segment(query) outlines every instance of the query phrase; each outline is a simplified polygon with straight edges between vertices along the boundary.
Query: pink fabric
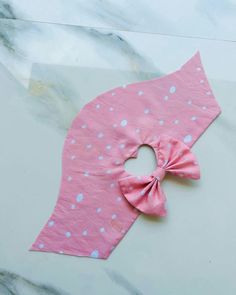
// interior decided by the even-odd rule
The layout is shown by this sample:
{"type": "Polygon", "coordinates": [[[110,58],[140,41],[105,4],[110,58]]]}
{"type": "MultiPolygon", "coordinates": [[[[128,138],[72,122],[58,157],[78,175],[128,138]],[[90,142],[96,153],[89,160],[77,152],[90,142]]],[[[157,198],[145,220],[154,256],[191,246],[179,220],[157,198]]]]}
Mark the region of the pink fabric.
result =
{"type": "Polygon", "coordinates": [[[149,176],[127,176],[118,180],[122,193],[129,203],[143,213],[155,216],[165,216],[166,214],[165,204],[166,198],[160,184],[167,172],[182,177],[192,179],[200,179],[200,172],[198,164],[195,157],[184,143],[166,135],[161,135],[153,146],[153,148],[156,154],[158,161],[156,170],[149,176]]]}
{"type": "Polygon", "coordinates": [[[139,145],[146,144],[155,147],[160,134],[168,135],[181,141],[190,147],[199,137],[220,112],[220,108],[216,102],[202,66],[199,52],[179,70],[164,77],[117,87],[98,96],[84,107],[74,120],[65,140],[62,158],[62,172],[61,185],[56,206],[50,218],[33,244],[30,250],[52,252],[80,256],[88,256],[96,258],[106,258],[122,238],[139,215],[139,211],[130,204],[123,195],[118,184],[118,180],[130,175],[124,170],[124,163],[127,158],[136,156],[139,145]]]}

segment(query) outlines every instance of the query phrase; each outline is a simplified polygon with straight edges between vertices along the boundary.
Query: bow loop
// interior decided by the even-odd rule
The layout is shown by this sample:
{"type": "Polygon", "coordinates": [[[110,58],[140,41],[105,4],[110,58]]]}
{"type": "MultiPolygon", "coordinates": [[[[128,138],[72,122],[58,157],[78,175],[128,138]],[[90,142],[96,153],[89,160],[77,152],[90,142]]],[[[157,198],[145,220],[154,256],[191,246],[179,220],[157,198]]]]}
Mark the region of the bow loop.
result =
{"type": "Polygon", "coordinates": [[[130,176],[119,179],[120,188],[124,196],[130,204],[142,212],[146,214],[157,216],[162,216],[166,215],[165,204],[166,198],[160,184],[167,172],[180,177],[195,179],[200,179],[200,172],[198,164],[195,157],[191,152],[188,146],[187,146],[182,142],[170,137],[162,134],[154,145],[154,148],[158,156],[158,162],[157,167],[150,177],[142,177],[130,176]]]}

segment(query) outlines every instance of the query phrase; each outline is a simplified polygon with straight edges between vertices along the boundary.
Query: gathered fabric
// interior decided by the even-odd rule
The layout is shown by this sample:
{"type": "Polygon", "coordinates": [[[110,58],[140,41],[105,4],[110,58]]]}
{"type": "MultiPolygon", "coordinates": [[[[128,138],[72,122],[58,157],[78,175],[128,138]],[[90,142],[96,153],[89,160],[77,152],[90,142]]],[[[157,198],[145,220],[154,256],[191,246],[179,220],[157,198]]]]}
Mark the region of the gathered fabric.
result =
{"type": "Polygon", "coordinates": [[[122,192],[124,196],[130,204],[143,213],[156,216],[165,216],[166,214],[165,204],[166,198],[161,186],[161,182],[167,173],[169,173],[181,177],[191,179],[200,179],[200,171],[199,166],[195,157],[187,145],[178,140],[166,135],[162,135],[158,138],[156,146],[158,155],[157,166],[156,170],[149,176],[127,176],[118,180],[122,192]]]}

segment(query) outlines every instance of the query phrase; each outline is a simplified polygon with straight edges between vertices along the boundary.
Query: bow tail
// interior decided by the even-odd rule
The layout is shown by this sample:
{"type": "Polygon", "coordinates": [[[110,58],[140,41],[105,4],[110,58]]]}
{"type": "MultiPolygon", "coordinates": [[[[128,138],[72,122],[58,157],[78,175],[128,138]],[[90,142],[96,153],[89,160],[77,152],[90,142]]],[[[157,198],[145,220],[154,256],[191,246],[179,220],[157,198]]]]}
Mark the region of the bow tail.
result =
{"type": "Polygon", "coordinates": [[[164,192],[161,187],[160,182],[157,180],[156,180],[154,185],[152,186],[150,191],[147,195],[145,199],[141,205],[141,209],[144,209],[142,210],[139,209],[139,210],[145,213],[155,216],[164,216],[166,215],[166,211],[165,207],[166,197],[164,192]]]}
{"type": "Polygon", "coordinates": [[[160,183],[157,179],[153,179],[150,183],[142,183],[134,181],[132,184],[131,179],[124,178],[119,180],[120,188],[124,196],[129,203],[134,207],[145,214],[149,214],[155,216],[165,216],[166,214],[165,204],[166,198],[164,193],[160,185],[160,183]]]}

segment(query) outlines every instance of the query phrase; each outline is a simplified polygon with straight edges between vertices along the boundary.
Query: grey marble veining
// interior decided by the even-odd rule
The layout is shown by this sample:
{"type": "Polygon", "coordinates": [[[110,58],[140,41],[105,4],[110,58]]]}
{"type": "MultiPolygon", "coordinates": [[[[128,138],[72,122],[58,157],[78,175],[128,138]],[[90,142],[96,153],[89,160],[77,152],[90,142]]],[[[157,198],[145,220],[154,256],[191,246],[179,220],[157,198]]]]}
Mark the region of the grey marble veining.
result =
{"type": "Polygon", "coordinates": [[[160,73],[153,63],[146,57],[139,53],[137,49],[124,37],[117,32],[113,32],[104,30],[99,30],[92,28],[88,28],[59,25],[39,24],[22,21],[2,20],[0,22],[0,55],[1,61],[22,83],[27,85],[29,77],[24,77],[30,74],[31,66],[31,61],[38,62],[61,64],[67,64],[77,66],[89,63],[94,66],[104,63],[113,65],[115,61],[116,67],[121,67],[124,65],[130,69],[137,72],[142,71],[147,71],[160,73]],[[87,59],[86,52],[88,48],[93,58],[89,60],[83,60],[84,56],[87,59]],[[60,51],[57,50],[60,45],[60,51]]]}
{"type": "Polygon", "coordinates": [[[61,130],[67,130],[76,114],[88,99],[86,96],[82,104],[78,87],[78,82],[83,80],[80,72],[84,69],[83,65],[88,49],[93,56],[94,62],[89,60],[86,64],[91,63],[89,79],[90,83],[94,84],[94,80],[90,78],[99,79],[100,76],[104,77],[102,87],[93,92],[93,96],[88,97],[91,99],[100,93],[112,87],[119,86],[118,82],[115,84],[104,83],[109,80],[109,75],[116,75],[119,81],[123,83],[148,79],[162,74],[157,67],[151,62],[149,58],[144,56],[124,37],[120,36],[119,32],[109,32],[92,28],[86,28],[70,26],[52,25],[32,23],[22,21],[4,20],[0,20],[1,24],[0,29],[0,54],[1,60],[6,69],[27,89],[29,86],[29,97],[26,101],[33,113],[43,122],[47,122],[61,130]],[[110,73],[102,67],[95,69],[96,63],[98,66],[103,62],[118,68],[124,66],[128,69],[122,72],[120,69],[110,69],[110,73]],[[73,45],[73,49],[67,45],[67,38],[73,45]],[[60,47],[60,53],[57,49],[57,43],[60,47]],[[51,45],[55,51],[51,53],[51,45]],[[61,39],[64,35],[65,42],[61,39]],[[55,65],[51,64],[52,60],[55,65]],[[39,63],[43,60],[43,64],[39,63]],[[77,81],[74,77],[78,77],[77,81]]]}
{"type": "Polygon", "coordinates": [[[5,1],[0,1],[0,18],[3,18],[16,19],[17,16],[15,14],[13,10],[13,8],[10,3],[8,3],[5,1]]]}
{"type": "Polygon", "coordinates": [[[25,294],[32,295],[69,295],[69,294],[56,288],[46,284],[37,283],[25,278],[24,277],[14,273],[3,270],[0,269],[0,294],[3,295],[27,295],[25,294]]]}
{"type": "MultiPolygon", "coordinates": [[[[0,269],[0,294],[3,295],[70,295],[69,293],[54,287],[54,286],[47,284],[40,283],[33,281],[15,273],[0,269]]],[[[120,287],[125,290],[126,294],[135,295],[142,295],[143,293],[130,283],[129,280],[116,271],[110,269],[106,269],[105,272],[110,279],[116,284],[120,287]]],[[[104,294],[109,294],[104,291],[103,295],[104,294]]]]}
{"type": "Polygon", "coordinates": [[[128,1],[102,0],[82,1],[84,0],[73,0],[68,3],[64,0],[55,0],[49,4],[47,0],[37,0],[32,2],[25,0],[20,1],[14,0],[0,0],[0,9],[1,17],[8,18],[15,18],[35,21],[57,23],[77,25],[82,26],[124,30],[140,32],[145,32],[179,36],[194,37],[236,41],[236,35],[235,31],[236,21],[236,4],[234,0],[224,0],[220,1],[204,0],[177,1],[149,0],[128,1]]]}
{"type": "Polygon", "coordinates": [[[227,74],[227,78],[233,77],[234,71],[231,65],[236,62],[233,53],[235,49],[235,44],[228,42],[212,42],[203,40],[179,38],[161,37],[156,35],[106,30],[61,25],[45,24],[6,19],[0,19],[0,60],[3,64],[17,79],[21,83],[27,87],[29,83],[32,64],[38,63],[75,66],[82,67],[87,66],[91,67],[112,68],[134,71],[138,75],[143,72],[152,72],[159,76],[164,72],[168,72],[176,69],[198,50],[200,50],[203,57],[205,56],[204,62],[210,64],[212,69],[211,75],[215,78],[221,78],[227,74]],[[218,64],[215,63],[214,55],[218,55],[226,51],[231,53],[226,55],[222,59],[218,60],[218,64]],[[224,67],[229,69],[223,73],[219,70],[224,67]]]}
{"type": "Polygon", "coordinates": [[[133,295],[143,295],[143,293],[139,290],[132,284],[130,283],[128,279],[123,276],[119,273],[115,271],[110,269],[107,269],[105,270],[107,274],[111,279],[113,281],[118,285],[125,289],[126,290],[128,294],[133,295]]]}

